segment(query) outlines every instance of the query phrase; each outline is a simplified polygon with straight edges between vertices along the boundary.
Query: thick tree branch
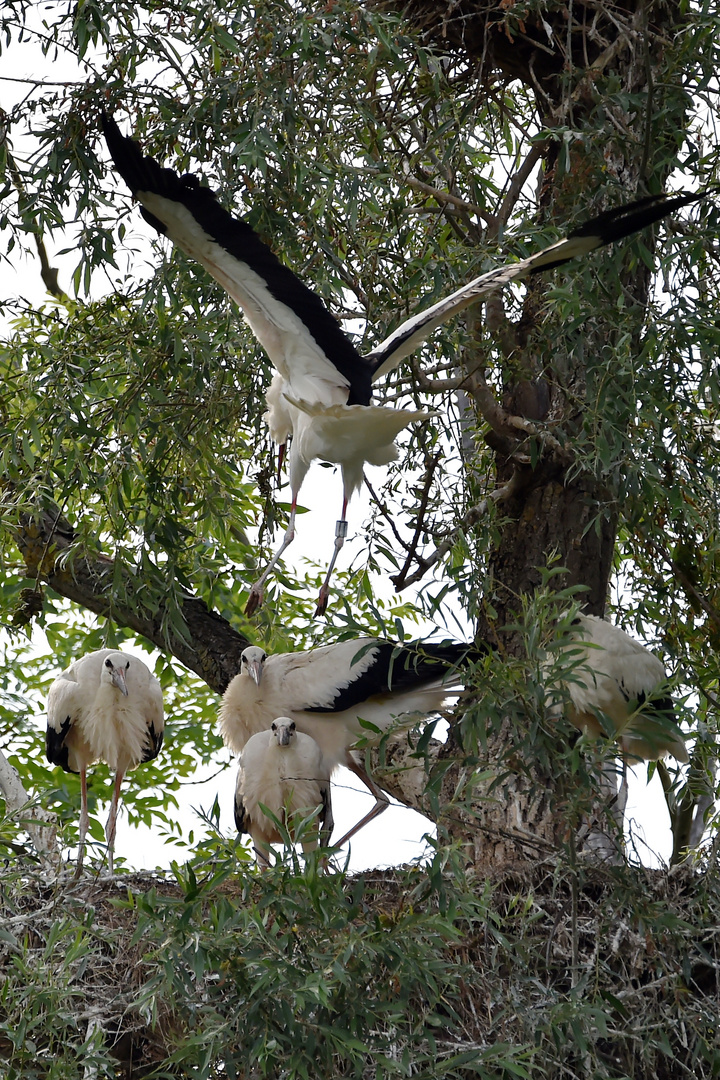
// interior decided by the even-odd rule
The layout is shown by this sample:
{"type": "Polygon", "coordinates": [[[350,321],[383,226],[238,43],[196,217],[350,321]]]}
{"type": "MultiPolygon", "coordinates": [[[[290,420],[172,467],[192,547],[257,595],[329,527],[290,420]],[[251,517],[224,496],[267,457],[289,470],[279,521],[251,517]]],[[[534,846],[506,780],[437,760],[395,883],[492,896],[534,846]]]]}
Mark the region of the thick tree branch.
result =
{"type": "Polygon", "coordinates": [[[544,450],[551,451],[559,463],[566,467],[573,459],[572,453],[550,433],[525,418],[511,414],[497,402],[478,365],[468,372],[464,385],[473,398],[481,414],[496,435],[505,441],[509,438],[517,439],[517,433],[521,432],[528,438],[536,438],[544,450]]]}
{"type": "Polygon", "coordinates": [[[168,609],[143,600],[148,588],[125,567],[119,572],[122,589],[117,589],[118,569],[112,560],[99,556],[87,556],[73,549],[73,531],[71,525],[59,512],[46,510],[33,517],[24,519],[16,539],[30,577],[44,582],[62,596],[141,635],[160,649],[173,655],[186,667],[194,672],[218,693],[222,693],[231,679],[240,669],[240,656],[249,641],[201,600],[190,595],[182,599],[179,612],[185,626],[180,630],[171,627],[168,609]]]}

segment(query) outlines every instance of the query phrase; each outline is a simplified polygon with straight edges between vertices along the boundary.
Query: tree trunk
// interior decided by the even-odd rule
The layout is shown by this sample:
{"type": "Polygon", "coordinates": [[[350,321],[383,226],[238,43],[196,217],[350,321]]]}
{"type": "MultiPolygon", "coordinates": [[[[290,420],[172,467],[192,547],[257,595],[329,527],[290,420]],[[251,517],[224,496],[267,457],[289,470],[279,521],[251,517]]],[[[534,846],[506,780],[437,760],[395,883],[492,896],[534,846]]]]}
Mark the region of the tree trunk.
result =
{"type": "MultiPolygon", "coordinates": [[[[492,427],[487,442],[494,453],[496,491],[503,491],[501,536],[487,563],[485,604],[493,615],[479,618],[478,636],[499,645],[506,656],[520,656],[524,645],[518,632],[502,629],[522,618],[522,597],[534,594],[551,559],[567,572],[553,579],[554,587],[585,586],[582,600],[588,613],[604,615],[618,522],[622,469],[603,469],[600,454],[586,451],[592,438],[583,429],[593,404],[595,369],[629,332],[638,352],[651,274],[643,262],[626,260],[620,276],[609,280],[598,262],[598,306],[570,334],[559,316],[542,312],[545,281],[532,281],[520,320],[513,324],[505,314],[502,297],[493,297],[487,306],[487,323],[502,370],[503,399],[501,407],[481,373],[491,361],[479,354],[469,359],[466,384],[480,421],[492,427]],[[611,293],[623,310],[623,328],[616,326],[611,293]]],[[[667,47],[682,16],[662,3],[543,5],[540,11],[519,15],[513,4],[454,5],[445,9],[419,0],[402,9],[444,48],[462,48],[477,60],[489,81],[498,70],[505,79],[521,79],[534,93],[542,123],[569,136],[550,140],[543,164],[539,204],[541,214],[559,220],[599,212],[609,204],[603,191],[615,187],[626,201],[665,185],[667,127],[653,132],[653,98],[667,47]],[[602,101],[600,85],[610,73],[626,94],[602,101]],[[592,141],[588,120],[602,108],[610,119],[592,141]],[[638,108],[638,99],[647,102],[647,112],[638,108]]],[[[568,836],[563,775],[536,760],[531,742],[519,745],[509,720],[486,735],[480,752],[455,731],[444,749],[432,751],[445,771],[437,802],[447,809],[445,826],[457,839],[470,839],[474,860],[484,870],[531,859],[568,836]],[[499,763],[508,763],[508,742],[522,761],[499,774],[499,763]]],[[[616,770],[598,769],[599,801],[589,817],[608,821],[607,836],[598,838],[594,823],[586,823],[587,843],[608,858],[617,855],[617,817],[606,810],[617,802],[616,770]]],[[[634,413],[632,371],[610,365],[618,402],[627,401],[624,434],[634,413]]],[[[569,280],[582,271],[574,265],[568,271],[569,280]]]]}

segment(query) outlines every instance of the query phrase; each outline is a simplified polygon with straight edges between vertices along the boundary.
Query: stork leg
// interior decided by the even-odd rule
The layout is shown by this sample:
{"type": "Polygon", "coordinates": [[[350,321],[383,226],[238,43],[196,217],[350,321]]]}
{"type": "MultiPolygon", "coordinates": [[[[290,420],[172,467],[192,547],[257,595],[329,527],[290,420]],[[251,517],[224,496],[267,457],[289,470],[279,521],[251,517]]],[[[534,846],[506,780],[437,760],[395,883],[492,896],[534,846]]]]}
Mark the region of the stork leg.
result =
{"type": "Polygon", "coordinates": [[[78,849],[77,862],[75,873],[76,878],[80,876],[83,866],[85,847],[85,840],[89,823],[88,801],[87,788],[87,777],[85,768],[81,768],[80,772],[81,794],[81,810],[79,824],[78,849]]]}
{"type": "Polygon", "coordinates": [[[315,612],[315,617],[325,613],[327,607],[329,592],[329,584],[331,576],[338,554],[344,543],[348,529],[348,524],[346,518],[348,499],[344,497],[341,519],[336,522],[335,541],[333,554],[322,586],[321,587],[315,612]]]}
{"type": "Polygon", "coordinates": [[[258,843],[253,842],[253,849],[256,855],[257,864],[260,870],[265,870],[269,868],[270,864],[268,856],[269,854],[269,846],[258,846],[258,843]]]}
{"type": "Polygon", "coordinates": [[[117,818],[120,790],[124,774],[121,770],[117,770],[110,810],[106,826],[106,831],[108,862],[108,869],[111,876],[113,872],[113,860],[117,818]]]}
{"type": "Polygon", "coordinates": [[[290,516],[287,529],[281,545],[274,555],[259,579],[252,585],[245,608],[245,614],[250,617],[262,604],[264,597],[264,584],[284,552],[295,538],[295,523],[297,495],[292,500],[290,516]]]}
{"type": "Polygon", "coordinates": [[[282,467],[286,450],[286,444],[281,444],[278,449],[277,481],[278,489],[281,485],[281,481],[282,467]]]}
{"type": "Polygon", "coordinates": [[[349,755],[344,765],[361,780],[376,799],[375,804],[367,814],[337,842],[333,843],[332,848],[340,848],[353,836],[372,820],[387,809],[389,803],[389,799],[385,792],[372,779],[367,772],[353,757],[349,755]]]}

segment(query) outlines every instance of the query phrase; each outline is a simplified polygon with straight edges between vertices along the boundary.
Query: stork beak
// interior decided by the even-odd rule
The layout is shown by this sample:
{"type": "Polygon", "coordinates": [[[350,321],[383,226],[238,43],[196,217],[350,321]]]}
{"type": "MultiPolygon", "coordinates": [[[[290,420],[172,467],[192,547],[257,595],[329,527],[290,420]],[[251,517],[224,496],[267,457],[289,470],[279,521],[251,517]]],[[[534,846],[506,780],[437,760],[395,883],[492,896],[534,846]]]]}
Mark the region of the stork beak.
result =
{"type": "Polygon", "coordinates": [[[277,481],[278,488],[281,486],[281,478],[282,468],[286,452],[287,444],[284,443],[279,446],[278,451],[277,481]]]}
{"type": "Polygon", "coordinates": [[[290,729],[286,727],[281,727],[277,734],[278,734],[278,745],[282,746],[286,746],[290,744],[290,729]]]}
{"type": "Polygon", "coordinates": [[[128,690],[126,684],[125,670],[121,668],[112,668],[112,683],[119,689],[123,696],[128,696],[128,690]]]}
{"type": "Polygon", "coordinates": [[[262,666],[261,662],[253,660],[247,664],[248,673],[259,688],[262,675],[262,666]]]}

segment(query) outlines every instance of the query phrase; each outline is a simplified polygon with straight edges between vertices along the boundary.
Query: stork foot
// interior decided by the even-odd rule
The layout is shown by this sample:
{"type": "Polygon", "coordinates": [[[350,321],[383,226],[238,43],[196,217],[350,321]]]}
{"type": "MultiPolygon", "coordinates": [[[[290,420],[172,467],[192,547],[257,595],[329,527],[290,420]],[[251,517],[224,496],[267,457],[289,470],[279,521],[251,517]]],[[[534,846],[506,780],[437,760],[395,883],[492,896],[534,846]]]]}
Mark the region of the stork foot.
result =
{"type": "Polygon", "coordinates": [[[262,605],[264,598],[264,591],[262,587],[255,583],[251,588],[245,608],[245,615],[249,617],[253,615],[258,608],[262,605]]]}
{"type": "Polygon", "coordinates": [[[316,608],[314,613],[315,617],[325,614],[327,608],[329,596],[329,587],[326,582],[321,588],[319,594],[316,608]]]}

